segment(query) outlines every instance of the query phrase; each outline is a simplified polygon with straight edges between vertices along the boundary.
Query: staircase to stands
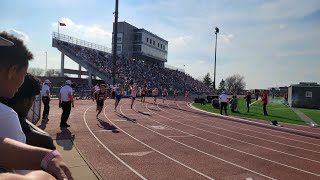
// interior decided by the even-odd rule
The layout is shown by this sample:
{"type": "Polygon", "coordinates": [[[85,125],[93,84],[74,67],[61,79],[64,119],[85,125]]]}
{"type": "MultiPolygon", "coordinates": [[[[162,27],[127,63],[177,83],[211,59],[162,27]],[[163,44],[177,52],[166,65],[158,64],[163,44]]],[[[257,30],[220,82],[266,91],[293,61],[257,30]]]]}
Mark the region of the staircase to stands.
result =
{"type": "Polygon", "coordinates": [[[89,72],[102,79],[106,82],[111,84],[112,82],[112,77],[111,73],[108,73],[100,71],[99,68],[91,64],[87,60],[82,57],[77,56],[75,50],[64,44],[64,42],[77,46],[81,46],[83,48],[87,48],[92,50],[92,49],[100,51],[107,53],[111,52],[110,48],[109,48],[99,45],[82,40],[69,36],[59,33],[54,32],[52,38],[52,47],[54,47],[58,49],[61,53],[67,56],[82,67],[86,69],[89,72]]]}

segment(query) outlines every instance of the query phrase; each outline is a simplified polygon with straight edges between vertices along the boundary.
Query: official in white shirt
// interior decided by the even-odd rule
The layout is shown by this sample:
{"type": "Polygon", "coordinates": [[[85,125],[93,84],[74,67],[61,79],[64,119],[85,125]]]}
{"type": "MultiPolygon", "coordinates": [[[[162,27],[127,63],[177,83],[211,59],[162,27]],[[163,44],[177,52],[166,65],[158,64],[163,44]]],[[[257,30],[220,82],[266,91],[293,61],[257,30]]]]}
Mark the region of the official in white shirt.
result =
{"type": "Polygon", "coordinates": [[[50,105],[50,83],[51,83],[47,78],[44,82],[44,83],[41,90],[42,101],[44,105],[44,107],[42,117],[43,120],[50,120],[48,119],[50,107],[49,103],[50,105]]]}
{"type": "Polygon", "coordinates": [[[224,107],[225,115],[227,115],[227,107],[228,97],[229,99],[228,94],[227,96],[224,90],[221,95],[219,97],[220,110],[220,114],[222,115],[222,111],[224,107]]]}
{"type": "Polygon", "coordinates": [[[67,124],[67,121],[69,117],[71,110],[71,106],[74,107],[73,95],[73,91],[71,87],[71,83],[72,84],[70,80],[66,80],[65,85],[60,90],[59,103],[59,107],[62,108],[63,111],[61,117],[60,127],[69,127],[71,126],[67,124]]]}

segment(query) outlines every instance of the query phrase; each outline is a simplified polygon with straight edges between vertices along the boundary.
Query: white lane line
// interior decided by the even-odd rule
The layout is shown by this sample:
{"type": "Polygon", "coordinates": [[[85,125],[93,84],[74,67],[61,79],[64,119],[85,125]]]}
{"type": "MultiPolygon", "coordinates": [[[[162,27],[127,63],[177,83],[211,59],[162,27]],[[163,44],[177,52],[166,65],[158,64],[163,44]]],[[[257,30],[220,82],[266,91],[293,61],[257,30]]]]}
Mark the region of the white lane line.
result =
{"type": "Polygon", "coordinates": [[[105,129],[103,130],[98,130],[93,132],[109,132],[113,130],[109,130],[105,129]]]}
{"type": "MultiPolygon", "coordinates": [[[[267,178],[270,179],[275,179],[273,178],[255,171],[249,169],[239,165],[223,159],[213,155],[200,150],[186,144],[180,142],[174,139],[161,134],[139,123],[136,123],[139,125],[143,127],[148,130],[153,132],[168,139],[182,145],[199,152],[204,154],[222,161],[235,166],[253,173],[267,178]]],[[[183,131],[172,127],[164,124],[158,121],[152,119],[147,116],[144,116],[147,118],[153,121],[163,125],[164,126],[174,129],[178,131],[189,135],[194,137],[198,137],[194,135],[183,131]]],[[[146,107],[147,109],[149,108],[147,107],[146,107]]],[[[134,108],[135,110],[135,105],[134,108]]],[[[209,141],[208,139],[207,141],[209,141]]]]}
{"type": "MultiPolygon", "coordinates": [[[[216,135],[222,137],[230,139],[243,143],[247,144],[261,148],[276,152],[288,155],[293,157],[302,159],[314,162],[320,164],[320,162],[319,161],[307,158],[292,154],[281,151],[266,147],[252,143],[245,141],[234,138],[227,136],[223,135],[199,128],[183,123],[161,115],[157,113],[154,113],[164,118],[169,120],[191,128],[195,129],[208,133],[216,135]]],[[[173,114],[162,109],[163,108],[157,107],[160,109],[164,112],[175,116],[177,116],[173,114]]],[[[195,121],[185,118],[184,120],[186,120],[190,121],[195,122],[195,121]]],[[[213,126],[207,125],[210,127],[216,128],[213,126]]],[[[204,123],[200,123],[198,124],[202,124],[204,123]]],[[[178,115],[177,117],[179,117],[178,115]]],[[[204,125],[206,125],[205,123],[204,125]]],[[[219,129],[221,128],[217,128],[219,129]]]]}
{"type": "MultiPolygon", "coordinates": [[[[129,165],[126,163],[113,152],[101,142],[99,138],[97,138],[97,137],[92,131],[89,127],[87,123],[86,118],[85,116],[87,111],[94,106],[91,106],[87,109],[86,110],[83,115],[84,121],[87,128],[93,136],[107,151],[118,160],[129,169],[142,179],[145,180],[146,180],[148,179],[143,176],[129,165]]],[[[107,106],[104,108],[105,109],[107,106]]]]}
{"type": "MultiPolygon", "coordinates": [[[[258,139],[265,141],[271,142],[276,144],[280,144],[281,145],[290,147],[303,150],[308,151],[315,153],[316,153],[320,154],[320,152],[304,148],[296,146],[283,143],[276,141],[266,139],[250,135],[242,133],[241,133],[234,131],[223,128],[221,128],[214,126],[204,123],[199,122],[197,121],[193,121],[193,122],[204,125],[210,127],[217,128],[215,129],[220,129],[226,131],[233,132],[231,133],[241,134],[241,135],[253,138],[258,139]]],[[[225,125],[226,124],[215,122],[216,123],[225,125]]],[[[203,118],[199,118],[195,116],[192,116],[197,118],[200,119],[201,119],[203,118]]],[[[203,110],[198,110],[201,111],[203,110]]],[[[191,116],[193,115],[189,115],[191,116]]]]}
{"type": "MultiPolygon", "coordinates": [[[[117,129],[122,130],[120,131],[124,133],[133,139],[137,141],[147,147],[158,153],[171,160],[177,163],[194,172],[208,179],[214,180],[214,179],[194,169],[179,161],[163,153],[147,144],[134,137],[128,133],[124,130],[119,127],[115,124],[111,122],[105,112],[104,110],[104,114],[105,116],[111,124],[113,124],[117,129]]],[[[124,105],[123,103],[120,107],[120,112],[124,115],[126,115],[122,112],[121,108],[123,104],[124,105]]]]}
{"type": "MultiPolygon", "coordinates": [[[[216,122],[214,123],[221,124],[226,126],[233,127],[239,129],[240,129],[257,133],[270,136],[284,139],[298,142],[306,144],[309,144],[315,146],[319,146],[320,148],[320,144],[316,144],[304,141],[293,139],[281,136],[273,135],[269,133],[265,133],[249,129],[245,128],[243,128],[236,126],[222,123],[214,121],[216,122]]],[[[208,119],[203,118],[196,116],[190,114],[190,116],[195,117],[202,120],[208,121],[208,119]]],[[[182,112],[181,112],[170,107],[173,110],[182,114],[184,113],[182,112]]],[[[286,135],[289,133],[282,132],[280,131],[276,131],[283,134],[287,134],[286,135]]],[[[182,108],[182,107],[178,105],[180,109],[187,110],[189,109],[182,108]]],[[[273,132],[274,130],[265,129],[266,131],[273,132]]],[[[194,108],[187,106],[190,108],[194,109],[194,108]]],[[[306,138],[311,138],[309,137],[303,137],[306,138]]],[[[296,136],[298,135],[290,134],[296,136]]],[[[297,137],[302,137],[300,136],[299,136],[297,137]]]]}
{"type": "MultiPolygon", "coordinates": [[[[232,119],[236,119],[242,121],[256,124],[265,125],[266,125],[266,124],[258,122],[248,120],[244,119],[243,119],[236,117],[229,116],[228,118],[232,119]]],[[[295,129],[283,127],[281,127],[281,129],[285,129],[294,131],[299,132],[307,133],[316,135],[320,135],[319,133],[310,132],[302,130],[295,129]]],[[[218,116],[225,117],[225,116],[210,112],[199,109],[198,109],[194,107],[188,103],[189,108],[191,108],[197,111],[199,111],[203,112],[207,114],[212,114],[218,116]]],[[[279,132],[280,131],[272,130],[273,131],[279,132]]],[[[291,135],[293,134],[287,133],[285,134],[289,134],[291,135]]],[[[307,137],[305,138],[309,138],[311,137],[307,137]]]]}
{"type": "Polygon", "coordinates": [[[143,151],[141,152],[135,152],[123,153],[119,153],[119,155],[124,156],[136,156],[141,157],[151,153],[155,151],[143,151]]]}
{"type": "Polygon", "coordinates": [[[188,135],[170,135],[172,136],[167,136],[165,137],[176,138],[174,137],[179,138],[191,137],[193,136],[188,135]]]}
{"type": "MultiPolygon", "coordinates": [[[[223,147],[229,149],[245,154],[249,155],[253,157],[274,163],[280,165],[293,169],[299,171],[309,174],[311,174],[320,177],[320,175],[304,170],[291,166],[274,161],[269,159],[265,158],[252,154],[236,149],[219,143],[203,138],[195,135],[178,129],[167,125],[160,122],[152,119],[148,117],[147,118],[149,119],[163,125],[176,130],[180,132],[183,132],[187,134],[192,135],[197,138],[205,141],[210,142],[212,143],[223,147]]],[[[171,119],[163,116],[162,117],[169,119],[171,119]]],[[[161,133],[156,132],[159,134],[161,133]]],[[[175,121],[173,120],[172,120],[170,121],[175,121]]],[[[162,135],[163,136],[165,137],[166,136],[162,135]]],[[[161,116],[160,114],[159,116],[161,116]]]]}
{"type": "Polygon", "coordinates": [[[270,179],[275,179],[268,176],[264,175],[254,171],[241,166],[225,160],[210,154],[195,148],[186,144],[180,142],[169,137],[167,137],[147,127],[142,125],[143,124],[138,123],[136,123],[140,126],[161,136],[162,136],[177,143],[187,147],[201,153],[217,159],[225,162],[238,167],[245,170],[249,171],[253,173],[264,177],[270,179]]]}

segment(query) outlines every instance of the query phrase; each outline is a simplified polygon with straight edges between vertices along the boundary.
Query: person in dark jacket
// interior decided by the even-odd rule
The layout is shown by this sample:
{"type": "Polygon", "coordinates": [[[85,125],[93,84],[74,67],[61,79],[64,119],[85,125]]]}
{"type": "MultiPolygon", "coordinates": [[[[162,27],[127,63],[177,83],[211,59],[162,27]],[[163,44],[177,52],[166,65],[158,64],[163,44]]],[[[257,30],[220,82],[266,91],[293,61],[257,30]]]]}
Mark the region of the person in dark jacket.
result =
{"type": "Polygon", "coordinates": [[[249,112],[250,108],[251,100],[252,96],[251,98],[251,92],[249,91],[247,91],[247,95],[245,96],[246,102],[247,112],[249,112]]]}
{"type": "Polygon", "coordinates": [[[263,108],[263,112],[265,116],[269,116],[268,115],[266,108],[266,107],[268,103],[268,98],[266,90],[263,90],[261,98],[262,100],[263,108]]]}
{"type": "Polygon", "coordinates": [[[230,101],[230,106],[231,112],[235,112],[235,108],[236,109],[238,104],[238,100],[236,95],[234,95],[230,101]]]}

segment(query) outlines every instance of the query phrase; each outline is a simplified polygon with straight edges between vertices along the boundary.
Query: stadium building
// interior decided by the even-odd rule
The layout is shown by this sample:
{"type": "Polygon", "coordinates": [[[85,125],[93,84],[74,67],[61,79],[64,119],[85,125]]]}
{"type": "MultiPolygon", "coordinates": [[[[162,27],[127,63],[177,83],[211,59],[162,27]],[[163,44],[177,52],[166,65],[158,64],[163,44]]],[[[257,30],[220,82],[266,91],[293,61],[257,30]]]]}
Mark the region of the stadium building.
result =
{"type": "MultiPolygon", "coordinates": [[[[128,58],[133,59],[138,59],[143,61],[149,63],[157,64],[163,67],[166,61],[167,63],[168,45],[168,41],[144,29],[140,29],[126,22],[118,22],[117,46],[117,54],[120,54],[128,58]]],[[[112,42],[112,48],[113,46],[113,40],[112,42]]]]}

